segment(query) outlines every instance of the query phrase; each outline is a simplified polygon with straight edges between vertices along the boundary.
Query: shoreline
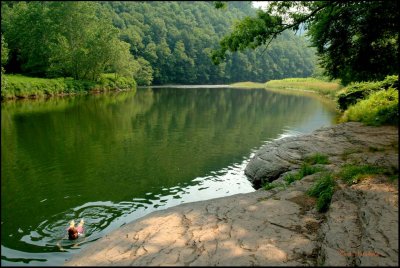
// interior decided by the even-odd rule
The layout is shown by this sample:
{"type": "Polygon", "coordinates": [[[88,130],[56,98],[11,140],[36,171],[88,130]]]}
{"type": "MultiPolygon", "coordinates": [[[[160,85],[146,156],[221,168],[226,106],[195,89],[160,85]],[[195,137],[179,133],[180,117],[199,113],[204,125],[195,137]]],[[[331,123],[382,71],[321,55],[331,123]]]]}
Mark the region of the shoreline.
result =
{"type": "Polygon", "coordinates": [[[52,97],[60,97],[103,93],[108,92],[132,91],[137,89],[136,81],[134,79],[123,77],[116,77],[112,74],[102,74],[98,81],[78,80],[69,77],[51,78],[46,78],[30,77],[18,74],[14,75],[6,74],[2,74],[2,83],[1,102],[6,102],[12,100],[29,99],[48,99],[52,97]]]}
{"type": "Polygon", "coordinates": [[[322,152],[328,154],[330,162],[326,167],[332,174],[345,164],[351,163],[362,164],[372,164],[396,169],[397,179],[390,181],[383,175],[370,176],[356,184],[348,185],[339,179],[329,210],[325,213],[318,212],[315,208],[316,200],[305,193],[316,182],[318,173],[306,176],[286,187],[277,187],[267,191],[262,189],[249,193],[184,204],[151,213],[123,226],[91,244],[64,264],[69,265],[251,265],[344,265],[348,266],[361,265],[398,265],[398,128],[390,126],[374,127],[365,126],[360,123],[351,122],[318,129],[310,134],[280,139],[265,146],[258,151],[246,168],[246,174],[254,179],[282,180],[287,173],[297,170],[302,160],[311,152],[322,152]]]}

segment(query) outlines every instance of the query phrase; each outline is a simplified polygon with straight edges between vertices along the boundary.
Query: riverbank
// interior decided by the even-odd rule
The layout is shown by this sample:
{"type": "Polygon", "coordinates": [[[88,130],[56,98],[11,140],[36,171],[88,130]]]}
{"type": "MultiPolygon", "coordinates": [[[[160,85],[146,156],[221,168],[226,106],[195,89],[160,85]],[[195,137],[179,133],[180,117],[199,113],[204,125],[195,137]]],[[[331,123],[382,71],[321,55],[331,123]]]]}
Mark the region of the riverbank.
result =
{"type": "Polygon", "coordinates": [[[113,74],[102,74],[98,82],[82,80],[76,80],[72,78],[41,78],[29,77],[21,75],[12,75],[2,74],[4,81],[2,82],[1,99],[5,100],[27,98],[39,98],[55,96],[60,96],[82,94],[86,94],[92,92],[104,92],[111,91],[132,90],[136,89],[136,84],[135,80],[124,77],[117,77],[113,74]]]}
{"type": "Polygon", "coordinates": [[[350,121],[363,122],[364,124],[376,126],[385,125],[392,125],[397,126],[399,121],[398,104],[398,87],[399,79],[397,75],[391,75],[380,81],[358,82],[352,83],[343,88],[337,80],[329,82],[314,78],[288,78],[280,80],[273,80],[269,81],[264,84],[249,82],[241,82],[229,85],[235,88],[246,88],[250,89],[263,88],[267,90],[278,92],[281,94],[294,94],[309,95],[313,97],[320,97],[320,100],[326,103],[333,103],[341,114],[337,121],[341,123],[350,121]]]}
{"type": "Polygon", "coordinates": [[[151,213],[120,228],[90,245],[66,263],[66,265],[207,265],[265,265],[344,265],[348,266],[361,265],[398,265],[398,128],[391,126],[372,127],[353,122],[320,129],[308,135],[289,137],[269,143],[258,151],[246,168],[246,173],[253,180],[260,179],[260,185],[268,181],[283,182],[288,174],[298,172],[303,162],[313,153],[325,154],[329,162],[323,165],[323,170],[304,177],[282,187],[278,187],[268,190],[260,189],[251,193],[185,204],[164,210],[151,213]],[[327,172],[334,175],[336,186],[328,212],[320,213],[316,208],[317,199],[309,195],[309,189],[315,186],[321,175],[327,172]],[[358,166],[370,165],[379,167],[386,172],[372,174],[365,174],[348,183],[341,171],[349,165],[358,166]]]}
{"type": "Polygon", "coordinates": [[[235,88],[252,89],[258,89],[256,88],[264,89],[265,87],[265,83],[261,83],[246,81],[248,82],[239,82],[231,84],[228,86],[235,88]]]}
{"type": "Polygon", "coordinates": [[[336,100],[335,99],[336,94],[342,87],[338,81],[333,81],[329,82],[314,78],[285,78],[287,79],[275,80],[271,80],[265,83],[259,83],[247,81],[248,82],[241,82],[230,84],[230,87],[236,88],[257,89],[264,89],[282,92],[286,92],[290,93],[297,92],[310,92],[319,94],[332,100],[336,100]]]}
{"type": "Polygon", "coordinates": [[[265,87],[268,89],[279,89],[291,91],[301,90],[302,91],[310,91],[314,92],[331,99],[334,100],[336,96],[336,94],[342,87],[338,80],[327,82],[329,81],[324,81],[319,79],[308,77],[310,78],[289,78],[278,80],[271,80],[265,83],[265,87]]]}

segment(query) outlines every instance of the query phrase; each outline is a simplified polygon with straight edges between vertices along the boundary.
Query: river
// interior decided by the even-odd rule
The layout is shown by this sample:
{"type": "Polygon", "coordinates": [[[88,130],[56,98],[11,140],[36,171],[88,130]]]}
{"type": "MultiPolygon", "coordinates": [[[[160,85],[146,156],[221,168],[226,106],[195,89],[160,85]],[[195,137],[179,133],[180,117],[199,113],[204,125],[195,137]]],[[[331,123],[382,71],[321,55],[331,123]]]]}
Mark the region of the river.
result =
{"type": "Polygon", "coordinates": [[[151,212],[184,203],[255,191],[244,175],[244,169],[252,155],[257,149],[274,139],[310,132],[320,127],[334,125],[335,111],[330,105],[310,96],[290,95],[258,89],[236,89],[223,86],[176,87],[170,86],[159,88],[140,88],[135,92],[124,92],[35,100],[10,101],[1,103],[1,265],[36,265],[45,266],[60,265],[73,254],[116,228],[151,212]],[[73,243],[64,238],[69,220],[79,221],[83,217],[85,221],[86,235],[73,243]]]}

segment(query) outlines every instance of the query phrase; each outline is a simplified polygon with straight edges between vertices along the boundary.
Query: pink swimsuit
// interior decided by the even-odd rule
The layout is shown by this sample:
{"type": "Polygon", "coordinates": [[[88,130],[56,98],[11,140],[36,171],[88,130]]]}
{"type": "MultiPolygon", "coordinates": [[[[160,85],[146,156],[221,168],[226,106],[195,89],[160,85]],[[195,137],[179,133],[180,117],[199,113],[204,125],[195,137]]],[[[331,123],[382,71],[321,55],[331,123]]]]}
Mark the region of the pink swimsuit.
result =
{"type": "Polygon", "coordinates": [[[84,230],[83,226],[77,226],[76,228],[78,232],[79,235],[82,235],[84,231],[84,230]]]}

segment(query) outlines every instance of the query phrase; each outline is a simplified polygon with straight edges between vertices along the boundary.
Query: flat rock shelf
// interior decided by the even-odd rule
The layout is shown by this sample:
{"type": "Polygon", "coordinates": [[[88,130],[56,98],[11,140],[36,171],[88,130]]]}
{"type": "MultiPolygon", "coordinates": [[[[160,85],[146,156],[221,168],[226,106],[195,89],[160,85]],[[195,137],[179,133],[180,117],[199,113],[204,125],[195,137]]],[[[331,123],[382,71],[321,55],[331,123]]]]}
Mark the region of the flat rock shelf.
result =
{"type": "MultiPolygon", "coordinates": [[[[316,199],[305,194],[318,177],[317,173],[308,176],[285,187],[279,187],[266,191],[262,189],[250,193],[184,204],[164,210],[151,213],[124,226],[93,243],[64,264],[73,266],[116,265],[150,266],[163,265],[196,266],[202,265],[247,266],[293,265],[298,266],[308,265],[381,266],[398,266],[398,180],[390,182],[384,175],[371,176],[356,184],[349,186],[339,180],[328,213],[319,213],[315,208],[316,199]]],[[[346,163],[376,165],[398,170],[398,127],[371,127],[356,123],[347,123],[320,129],[308,135],[286,138],[272,142],[259,150],[246,168],[246,173],[255,184],[260,184],[266,181],[282,181],[285,174],[299,169],[300,164],[308,155],[318,152],[328,155],[330,163],[325,167],[333,173],[346,163]]]]}

